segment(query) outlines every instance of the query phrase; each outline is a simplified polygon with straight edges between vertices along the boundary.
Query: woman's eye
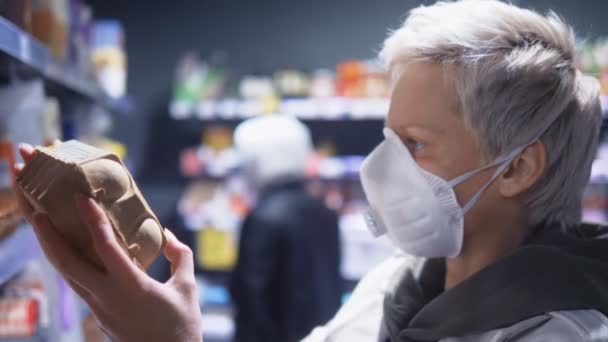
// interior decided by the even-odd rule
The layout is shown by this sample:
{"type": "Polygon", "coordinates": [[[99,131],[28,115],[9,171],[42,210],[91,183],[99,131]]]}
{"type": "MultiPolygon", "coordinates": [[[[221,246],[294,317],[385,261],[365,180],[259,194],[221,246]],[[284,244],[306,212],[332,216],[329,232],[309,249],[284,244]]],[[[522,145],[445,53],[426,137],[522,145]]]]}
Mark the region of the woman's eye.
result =
{"type": "Polygon", "coordinates": [[[412,151],[419,151],[424,148],[424,144],[414,139],[408,138],[405,140],[406,147],[412,151]]]}

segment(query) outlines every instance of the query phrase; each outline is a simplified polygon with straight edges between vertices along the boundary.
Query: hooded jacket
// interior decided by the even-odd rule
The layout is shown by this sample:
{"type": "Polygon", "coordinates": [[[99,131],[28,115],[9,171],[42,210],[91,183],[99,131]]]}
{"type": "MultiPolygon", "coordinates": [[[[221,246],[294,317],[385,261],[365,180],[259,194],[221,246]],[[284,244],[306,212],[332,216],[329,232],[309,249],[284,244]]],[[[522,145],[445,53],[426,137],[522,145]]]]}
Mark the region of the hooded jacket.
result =
{"type": "Polygon", "coordinates": [[[350,341],[413,342],[424,341],[461,342],[594,341],[608,341],[608,239],[608,229],[600,226],[581,225],[566,230],[550,227],[541,227],[519,248],[510,255],[490,265],[453,288],[443,292],[445,269],[443,259],[419,259],[400,254],[386,261],[362,280],[350,300],[326,326],[317,329],[304,341],[350,341]]]}
{"type": "Polygon", "coordinates": [[[339,308],[342,294],[342,287],[339,269],[340,260],[339,230],[336,214],[306,192],[303,181],[288,181],[275,184],[266,188],[262,193],[255,208],[246,219],[242,227],[238,261],[232,279],[231,291],[236,311],[236,332],[234,342],[289,342],[298,341],[308,334],[312,328],[330,319],[339,308]]]}

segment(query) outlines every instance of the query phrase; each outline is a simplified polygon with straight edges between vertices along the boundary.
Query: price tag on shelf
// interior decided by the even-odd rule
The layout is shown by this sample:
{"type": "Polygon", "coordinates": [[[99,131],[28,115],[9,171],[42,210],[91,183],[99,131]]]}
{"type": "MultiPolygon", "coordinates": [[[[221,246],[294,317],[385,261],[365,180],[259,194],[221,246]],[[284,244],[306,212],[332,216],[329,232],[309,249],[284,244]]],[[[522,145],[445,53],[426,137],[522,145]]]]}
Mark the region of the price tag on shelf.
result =
{"type": "Polygon", "coordinates": [[[31,40],[26,34],[22,33],[20,34],[19,35],[19,57],[29,63],[31,63],[32,56],[31,49],[31,40]]]}

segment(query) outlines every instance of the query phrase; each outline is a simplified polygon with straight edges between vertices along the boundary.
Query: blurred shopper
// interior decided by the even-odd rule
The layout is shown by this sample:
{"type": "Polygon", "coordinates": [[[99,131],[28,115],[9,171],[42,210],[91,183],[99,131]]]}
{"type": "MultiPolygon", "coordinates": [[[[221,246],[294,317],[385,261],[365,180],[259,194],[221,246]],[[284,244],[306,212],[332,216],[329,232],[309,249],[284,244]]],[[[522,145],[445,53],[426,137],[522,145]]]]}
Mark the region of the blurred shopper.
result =
{"type": "MultiPolygon", "coordinates": [[[[589,179],[602,119],[598,80],[581,74],[575,64],[575,40],[570,27],[553,14],[545,15],[494,0],[445,1],[413,9],[402,26],[389,35],[381,54],[393,83],[385,140],[368,157],[361,170],[362,183],[371,207],[367,220],[374,235],[386,234],[403,253],[391,258],[367,274],[333,319],[306,338],[306,342],[410,342],[414,341],[467,342],[593,342],[608,341],[608,228],[581,223],[582,194],[589,179]]],[[[198,308],[188,307],[194,287],[192,264],[185,262],[188,251],[170,236],[167,252],[174,266],[174,278],[168,284],[156,284],[130,263],[116,264],[113,259],[127,259],[95,205],[89,204],[78,213],[86,219],[108,271],[96,271],[70,250],[44,216],[36,216],[35,226],[45,252],[91,306],[105,330],[125,341],[165,341],[160,338],[148,339],[150,326],[160,337],[182,332],[170,341],[200,341],[195,335],[200,328],[198,308]],[[162,329],[150,323],[163,320],[162,329]]],[[[269,297],[298,298],[300,286],[282,287],[259,301],[265,305],[269,297]]],[[[238,319],[258,322],[261,317],[273,317],[253,310],[238,319]]],[[[318,248],[303,265],[316,265],[323,257],[323,249],[318,248]]],[[[263,269],[253,284],[266,289],[263,269]]],[[[289,250],[273,261],[281,265],[289,261],[289,250]]],[[[303,302],[316,298],[302,294],[303,302]]],[[[23,205],[30,220],[32,211],[23,205]]],[[[297,249],[299,241],[288,245],[297,249]]]]}
{"type": "Polygon", "coordinates": [[[277,115],[272,115],[246,121],[237,127],[235,134],[235,146],[245,160],[245,172],[251,186],[258,195],[255,207],[245,220],[241,230],[238,262],[233,275],[231,290],[236,308],[236,342],[285,342],[298,341],[309,333],[312,328],[329,320],[339,308],[341,296],[340,257],[339,233],[336,214],[325,207],[321,200],[310,197],[303,183],[306,163],[313,151],[309,129],[294,118],[277,115]]]}

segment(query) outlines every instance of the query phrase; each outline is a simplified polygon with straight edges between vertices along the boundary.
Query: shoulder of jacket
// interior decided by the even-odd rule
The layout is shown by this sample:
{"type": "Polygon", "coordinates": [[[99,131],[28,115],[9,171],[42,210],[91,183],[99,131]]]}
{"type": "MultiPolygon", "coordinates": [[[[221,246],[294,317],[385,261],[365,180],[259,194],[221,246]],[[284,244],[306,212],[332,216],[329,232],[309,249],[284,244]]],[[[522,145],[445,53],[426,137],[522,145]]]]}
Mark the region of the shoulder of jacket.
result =
{"type": "Polygon", "coordinates": [[[561,311],[553,312],[549,314],[552,318],[550,322],[555,322],[565,329],[569,329],[575,331],[583,337],[583,341],[608,341],[608,317],[596,310],[570,310],[568,311],[561,311]]]}
{"type": "Polygon", "coordinates": [[[527,319],[510,326],[486,332],[482,334],[456,338],[449,338],[441,340],[441,342],[560,342],[603,342],[608,341],[608,318],[601,313],[595,310],[570,310],[552,312],[527,319]]]}
{"type": "Polygon", "coordinates": [[[382,262],[371,270],[360,280],[349,299],[339,310],[332,320],[323,326],[316,328],[303,342],[353,341],[366,341],[375,340],[379,334],[382,317],[382,312],[384,296],[391,290],[392,280],[400,275],[406,269],[415,267],[419,259],[404,254],[400,252],[396,253],[382,262]]]}
{"type": "Polygon", "coordinates": [[[569,310],[567,311],[558,311],[549,313],[545,316],[547,319],[544,323],[533,329],[521,339],[515,339],[515,341],[527,342],[530,341],[544,341],[567,342],[573,341],[592,342],[608,341],[608,318],[597,310],[569,310]]]}
{"type": "Polygon", "coordinates": [[[407,270],[415,270],[421,262],[422,259],[405,254],[400,251],[396,251],[393,255],[379,264],[371,270],[362,278],[357,286],[360,292],[365,292],[372,291],[381,293],[383,295],[392,291],[395,287],[403,273],[407,270]]]}

